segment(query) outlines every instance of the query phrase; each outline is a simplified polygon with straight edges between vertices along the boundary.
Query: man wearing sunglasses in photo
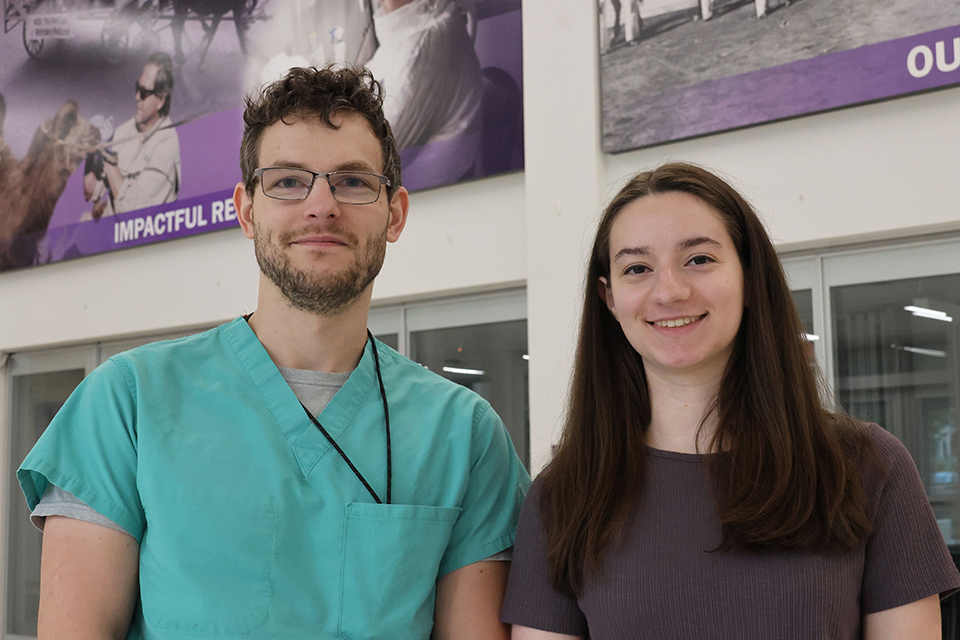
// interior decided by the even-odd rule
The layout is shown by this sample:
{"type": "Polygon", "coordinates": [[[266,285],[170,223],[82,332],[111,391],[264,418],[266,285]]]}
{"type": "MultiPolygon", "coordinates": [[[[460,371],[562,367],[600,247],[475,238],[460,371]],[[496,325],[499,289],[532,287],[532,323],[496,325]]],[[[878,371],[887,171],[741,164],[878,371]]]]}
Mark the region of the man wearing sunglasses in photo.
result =
{"type": "Polygon", "coordinates": [[[112,357],[89,375],[65,403],[17,473],[36,525],[43,527],[38,639],[206,640],[237,637],[271,640],[506,640],[508,631],[499,619],[518,514],[530,480],[499,417],[484,398],[404,357],[375,338],[366,330],[374,281],[383,263],[387,244],[398,240],[407,220],[409,197],[402,185],[398,147],[382,110],[382,88],[365,69],[295,69],[247,101],[241,155],[242,182],[234,190],[237,215],[260,268],[256,311],[201,334],[146,346],[112,357]]]}
{"type": "Polygon", "coordinates": [[[136,210],[176,200],[180,185],[181,166],[179,140],[169,116],[173,83],[173,61],[167,53],[157,52],[151,56],[135,86],[136,111],[134,117],[117,127],[109,145],[90,154],[87,159],[84,174],[84,195],[86,200],[95,202],[91,216],[95,218],[136,210]]]}

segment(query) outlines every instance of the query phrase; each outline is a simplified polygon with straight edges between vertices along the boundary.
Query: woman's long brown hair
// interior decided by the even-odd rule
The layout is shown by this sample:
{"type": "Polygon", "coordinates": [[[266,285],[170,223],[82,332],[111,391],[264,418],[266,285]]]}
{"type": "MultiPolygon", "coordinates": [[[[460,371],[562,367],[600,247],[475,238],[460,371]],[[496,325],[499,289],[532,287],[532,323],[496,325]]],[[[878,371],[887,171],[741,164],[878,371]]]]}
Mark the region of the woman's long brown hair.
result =
{"type": "Polygon", "coordinates": [[[830,412],[820,400],[816,373],[805,353],[802,327],[779,258],[760,220],[747,202],[729,184],[702,168],[675,162],[635,176],[618,193],[602,215],[588,267],[582,317],[566,423],[555,456],[542,475],[540,513],[547,532],[547,550],[554,586],[565,593],[578,593],[589,573],[600,568],[605,551],[618,536],[643,485],[645,457],[644,436],[652,414],[643,363],[598,294],[599,277],[610,278],[609,233],[619,212],[636,199],[657,193],[688,192],[719,213],[735,246],[743,269],[745,310],[713,407],[719,422],[708,449],[725,453],[707,458],[723,534],[721,550],[803,549],[829,552],[851,550],[864,542],[871,529],[861,484],[860,457],[872,458],[870,443],[858,422],[830,412]]]}

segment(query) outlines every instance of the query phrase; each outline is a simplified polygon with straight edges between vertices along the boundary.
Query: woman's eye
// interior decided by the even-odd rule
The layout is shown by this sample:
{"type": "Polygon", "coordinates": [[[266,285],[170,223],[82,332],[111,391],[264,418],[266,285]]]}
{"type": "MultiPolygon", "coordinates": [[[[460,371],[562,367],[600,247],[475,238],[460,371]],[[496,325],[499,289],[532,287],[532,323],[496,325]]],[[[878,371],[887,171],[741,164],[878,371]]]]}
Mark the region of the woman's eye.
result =
{"type": "Polygon", "coordinates": [[[714,261],[710,257],[703,255],[693,256],[689,261],[690,264],[699,265],[704,265],[714,261]]]}
{"type": "Polygon", "coordinates": [[[630,265],[624,272],[625,275],[632,275],[641,274],[650,271],[648,267],[644,265],[630,265]]]}

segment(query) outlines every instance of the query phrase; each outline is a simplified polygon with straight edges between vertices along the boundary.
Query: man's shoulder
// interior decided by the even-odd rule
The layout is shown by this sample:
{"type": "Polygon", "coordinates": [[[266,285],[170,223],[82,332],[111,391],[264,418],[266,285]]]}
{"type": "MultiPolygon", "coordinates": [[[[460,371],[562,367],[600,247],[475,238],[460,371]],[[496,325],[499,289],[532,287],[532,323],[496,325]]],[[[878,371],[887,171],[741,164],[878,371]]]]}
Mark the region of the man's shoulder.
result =
{"type": "Polygon", "coordinates": [[[153,342],[117,354],[109,358],[124,370],[169,369],[179,364],[189,365],[201,359],[207,359],[224,350],[225,346],[222,334],[224,327],[229,327],[229,323],[205,331],[181,337],[153,342]]]}

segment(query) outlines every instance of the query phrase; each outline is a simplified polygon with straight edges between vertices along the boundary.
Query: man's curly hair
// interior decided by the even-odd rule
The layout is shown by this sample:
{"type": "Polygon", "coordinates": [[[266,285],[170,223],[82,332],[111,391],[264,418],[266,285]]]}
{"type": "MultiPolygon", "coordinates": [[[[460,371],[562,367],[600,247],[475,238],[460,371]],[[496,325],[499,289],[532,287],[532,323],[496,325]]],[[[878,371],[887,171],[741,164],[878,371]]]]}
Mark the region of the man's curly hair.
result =
{"type": "Polygon", "coordinates": [[[401,166],[399,152],[392,130],[383,113],[383,87],[367,69],[360,67],[332,65],[322,68],[291,68],[283,78],[264,86],[258,95],[247,96],[245,100],[244,129],[240,152],[242,179],[248,193],[252,198],[258,181],[253,172],[258,168],[260,144],[264,130],[276,122],[291,117],[317,117],[324,126],[336,129],[331,117],[348,113],[355,113],[365,118],[380,142],[382,151],[383,174],[391,181],[387,191],[388,200],[401,185],[401,166]]]}

